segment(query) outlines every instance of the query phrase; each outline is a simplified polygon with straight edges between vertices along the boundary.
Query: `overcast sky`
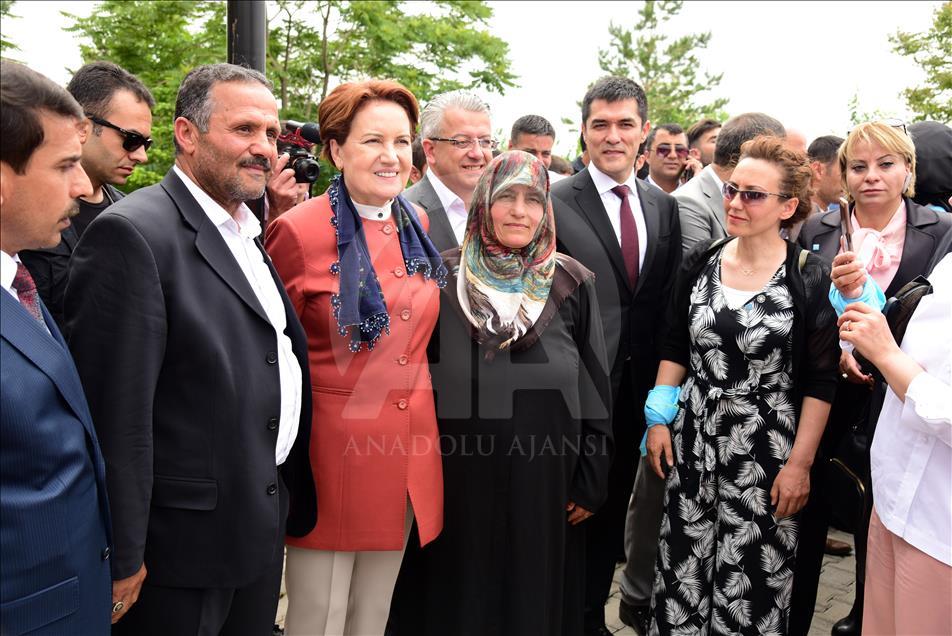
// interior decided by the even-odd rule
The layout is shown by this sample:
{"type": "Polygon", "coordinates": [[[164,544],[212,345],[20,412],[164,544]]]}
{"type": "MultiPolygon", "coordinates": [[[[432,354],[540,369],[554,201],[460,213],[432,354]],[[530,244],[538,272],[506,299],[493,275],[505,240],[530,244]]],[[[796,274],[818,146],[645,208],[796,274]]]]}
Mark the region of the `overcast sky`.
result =
{"type": "MultiPolygon", "coordinates": [[[[924,31],[931,25],[933,12],[942,2],[686,2],[680,15],[665,26],[673,36],[710,30],[713,35],[701,61],[707,72],[725,74],[714,95],[729,98],[726,110],[732,114],[756,110],[775,116],[786,125],[802,130],[808,139],[830,133],[843,135],[849,127],[849,99],[857,93],[861,110],[905,118],[907,114],[901,89],[921,82],[924,73],[910,60],[893,53],[887,37],[897,30],[924,31]]],[[[491,32],[509,43],[513,71],[518,76],[517,85],[504,95],[486,94],[493,110],[493,128],[507,131],[516,117],[533,112],[549,118],[558,130],[557,150],[565,155],[575,146],[568,129],[578,126],[578,103],[589,83],[601,75],[597,62],[597,49],[607,47],[609,23],[634,25],[641,2],[573,2],[490,2],[495,12],[490,24],[491,32]],[[576,123],[562,125],[563,116],[576,123]]],[[[84,17],[94,9],[94,2],[18,1],[13,10],[20,18],[3,26],[3,33],[22,48],[15,56],[64,85],[70,79],[66,68],[77,68],[81,62],[75,36],[62,30],[69,22],[59,14],[62,9],[84,17]]],[[[147,38],[147,25],[138,25],[147,38]]]]}

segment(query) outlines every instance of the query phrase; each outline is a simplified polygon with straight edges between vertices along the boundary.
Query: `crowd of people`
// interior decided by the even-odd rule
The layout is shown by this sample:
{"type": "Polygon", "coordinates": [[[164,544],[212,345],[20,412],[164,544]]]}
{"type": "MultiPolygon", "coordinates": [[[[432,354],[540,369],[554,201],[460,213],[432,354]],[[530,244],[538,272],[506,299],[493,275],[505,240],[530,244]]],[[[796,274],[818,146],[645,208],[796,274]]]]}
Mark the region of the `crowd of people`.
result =
{"type": "Polygon", "coordinates": [[[952,244],[952,128],[937,122],[873,121],[811,141],[763,112],[689,122],[652,122],[645,91],[628,77],[601,77],[581,96],[580,154],[572,163],[554,154],[555,128],[539,114],[521,116],[500,148],[488,105],[471,90],[448,91],[420,106],[411,91],[391,80],[348,81],[328,93],[318,110],[322,158],[337,170],[326,191],[312,198],[276,147],[283,128],[270,82],[258,71],[225,63],[196,67],[180,83],[174,113],[174,165],[160,183],[125,194],[120,189],[151,148],[153,95],[138,78],[108,61],[85,64],[64,89],[26,66],[3,60],[0,175],[0,426],[0,630],[3,634],[272,635],[282,580],[287,584],[287,636],[606,636],[606,605],[617,565],[622,562],[619,619],[640,634],[808,634],[825,551],[851,549],[828,541],[829,525],[848,525],[855,536],[857,591],[853,610],[834,627],[834,635],[952,633],[952,244]]]}

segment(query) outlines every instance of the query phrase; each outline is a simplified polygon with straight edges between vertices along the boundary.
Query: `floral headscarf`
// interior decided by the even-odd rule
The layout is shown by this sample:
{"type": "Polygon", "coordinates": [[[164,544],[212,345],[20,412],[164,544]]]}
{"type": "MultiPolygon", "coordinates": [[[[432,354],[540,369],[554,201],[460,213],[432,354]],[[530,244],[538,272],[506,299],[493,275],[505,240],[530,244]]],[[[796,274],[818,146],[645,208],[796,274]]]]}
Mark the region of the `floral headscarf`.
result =
{"type": "Polygon", "coordinates": [[[527,332],[539,317],[548,298],[556,266],[555,227],[550,198],[548,173],[543,163],[531,155],[520,150],[500,154],[488,165],[477,184],[470,207],[465,236],[462,243],[457,292],[463,312],[476,329],[480,341],[497,349],[505,349],[527,332]],[[543,216],[531,241],[524,248],[514,249],[501,244],[497,239],[491,212],[492,205],[503,192],[517,185],[527,185],[544,199],[543,216]]]}

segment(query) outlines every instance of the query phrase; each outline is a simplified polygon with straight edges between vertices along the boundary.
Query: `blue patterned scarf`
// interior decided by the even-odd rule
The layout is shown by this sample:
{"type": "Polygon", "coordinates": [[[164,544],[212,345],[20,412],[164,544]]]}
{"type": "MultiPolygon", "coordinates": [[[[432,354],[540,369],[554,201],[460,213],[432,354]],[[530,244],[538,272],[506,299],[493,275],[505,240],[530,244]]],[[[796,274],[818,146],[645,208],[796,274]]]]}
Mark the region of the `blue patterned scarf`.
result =
{"type": "MultiPolygon", "coordinates": [[[[339,276],[340,284],[339,293],[332,296],[331,300],[340,335],[345,336],[350,332],[349,350],[359,352],[363,343],[367,343],[368,349],[372,349],[383,331],[389,332],[390,320],[381,288],[370,257],[362,222],[352,202],[343,179],[338,174],[327,189],[333,213],[331,223],[335,226],[339,260],[331,265],[331,272],[339,276]]],[[[445,287],[447,271],[438,252],[422,228],[413,206],[401,195],[397,195],[392,206],[393,220],[398,232],[400,245],[408,277],[419,272],[426,279],[434,279],[438,287],[445,287]]]]}

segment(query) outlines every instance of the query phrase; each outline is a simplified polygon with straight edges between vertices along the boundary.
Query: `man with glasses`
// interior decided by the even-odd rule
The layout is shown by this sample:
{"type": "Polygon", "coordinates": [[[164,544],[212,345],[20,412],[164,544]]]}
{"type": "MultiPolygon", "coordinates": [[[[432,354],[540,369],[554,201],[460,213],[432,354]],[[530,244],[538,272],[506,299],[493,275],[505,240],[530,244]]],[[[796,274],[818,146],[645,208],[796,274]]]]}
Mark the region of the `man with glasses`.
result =
{"type": "Polygon", "coordinates": [[[785,137],[786,131],[779,121],[763,113],[745,113],[729,119],[720,130],[715,146],[714,161],[683,186],[673,193],[678,202],[680,212],[682,246],[685,254],[699,241],[726,237],[726,223],[722,187],[729,178],[740,154],[740,148],[743,143],[761,134],[785,137]]]}
{"type": "Polygon", "coordinates": [[[84,65],[72,78],[67,89],[83,108],[86,119],[81,164],[92,184],[93,194],[78,198],[79,213],[62,233],[62,241],[54,249],[25,251],[20,256],[35,280],[38,292],[58,325],[63,325],[63,302],[69,259],[76,244],[90,222],[108,207],[124,196],[115,186],[125,184],[136,166],[147,161],[147,151],[151,145],[152,109],[155,103],[151,93],[138,78],[111,62],[100,61],[84,65]]]}
{"type": "Polygon", "coordinates": [[[457,90],[438,95],[426,105],[421,114],[420,135],[428,166],[425,177],[403,193],[408,200],[423,207],[430,219],[430,237],[437,249],[443,251],[457,246],[461,243],[465,230],[468,211],[474,189],[483,170],[492,158],[492,151],[498,146],[492,135],[489,106],[476,94],[463,90],[457,90]]]}
{"type": "Polygon", "coordinates": [[[689,158],[695,166],[698,173],[702,168],[697,160],[689,157],[689,149],[686,135],[681,127],[676,124],[670,123],[660,125],[652,129],[648,134],[646,155],[649,171],[647,182],[670,194],[679,186],[681,176],[688,165],[689,158]]]}

